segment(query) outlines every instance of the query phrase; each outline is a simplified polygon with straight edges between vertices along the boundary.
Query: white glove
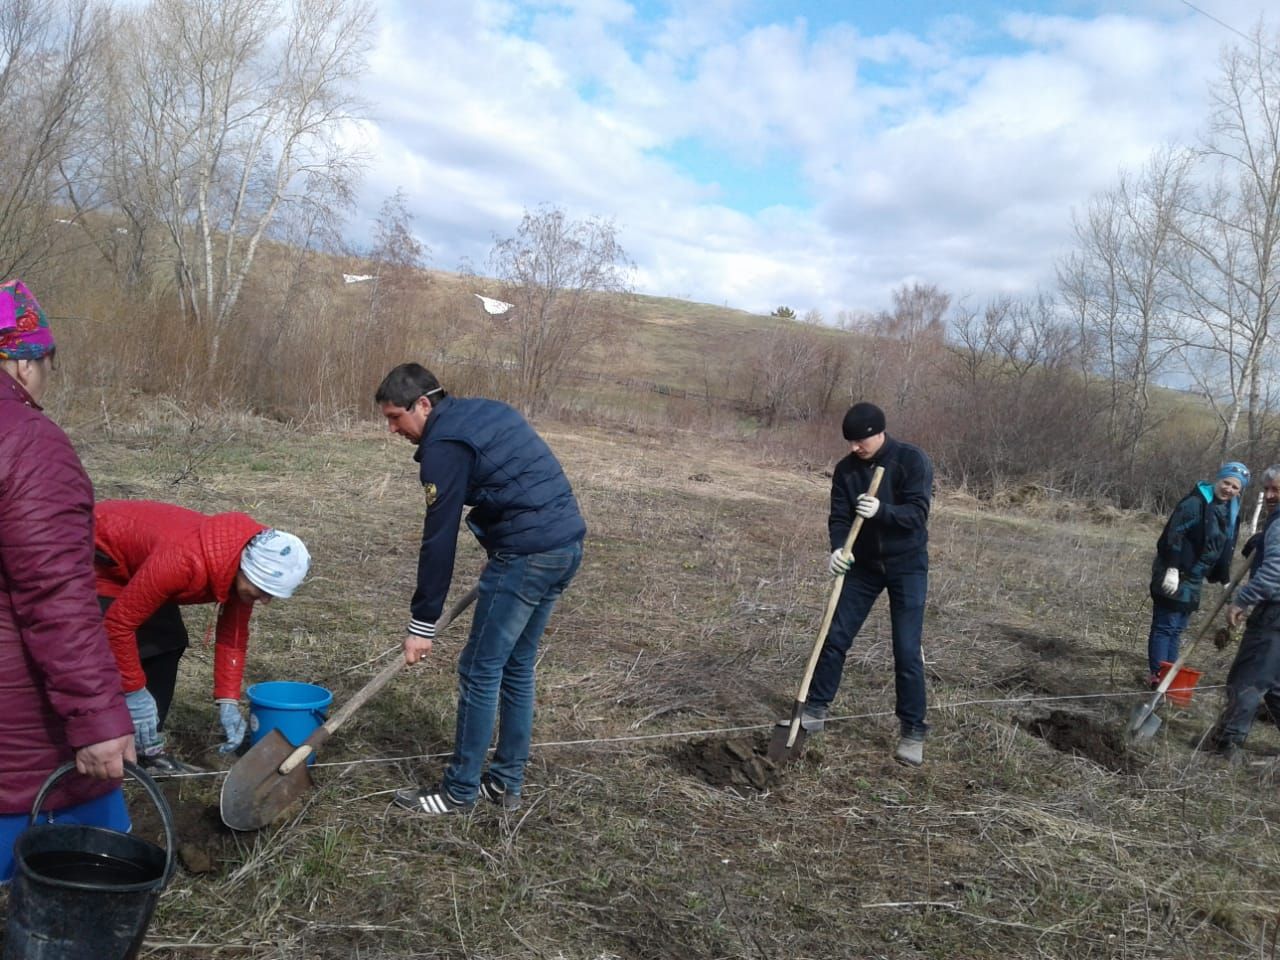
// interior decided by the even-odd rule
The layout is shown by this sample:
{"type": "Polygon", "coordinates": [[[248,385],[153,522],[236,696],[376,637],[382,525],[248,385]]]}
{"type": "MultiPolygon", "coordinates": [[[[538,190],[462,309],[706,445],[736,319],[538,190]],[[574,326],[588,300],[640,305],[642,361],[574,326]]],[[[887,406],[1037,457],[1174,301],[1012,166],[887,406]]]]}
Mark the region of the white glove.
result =
{"type": "Polygon", "coordinates": [[[832,577],[844,575],[849,570],[853,563],[853,556],[845,557],[843,549],[835,549],[830,556],[828,568],[832,577]]]}
{"type": "Polygon", "coordinates": [[[158,730],[159,719],[156,701],[145,687],[124,695],[135,729],[134,739],[136,751],[139,756],[151,756],[163,752],[164,741],[158,730]]]}
{"type": "Polygon", "coordinates": [[[235,751],[243,742],[247,729],[247,723],[240,711],[238,701],[227,699],[218,699],[217,703],[220,722],[227,740],[219,746],[219,752],[225,754],[235,751]]]}
{"type": "Polygon", "coordinates": [[[866,494],[862,494],[857,497],[855,505],[855,511],[857,515],[866,519],[874,517],[879,511],[881,504],[878,498],[866,494]]]}
{"type": "Polygon", "coordinates": [[[1179,584],[1179,573],[1177,567],[1169,567],[1165,573],[1161,585],[1161,590],[1166,596],[1173,597],[1177,595],[1179,584]]]}

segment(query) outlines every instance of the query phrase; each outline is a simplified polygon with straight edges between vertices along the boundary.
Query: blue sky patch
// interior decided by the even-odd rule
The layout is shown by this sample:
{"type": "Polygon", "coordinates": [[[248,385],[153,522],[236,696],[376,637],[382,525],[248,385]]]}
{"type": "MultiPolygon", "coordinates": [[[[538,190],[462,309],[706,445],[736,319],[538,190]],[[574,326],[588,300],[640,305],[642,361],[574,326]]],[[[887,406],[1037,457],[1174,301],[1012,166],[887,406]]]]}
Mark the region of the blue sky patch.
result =
{"type": "Polygon", "coordinates": [[[772,206],[783,205],[802,209],[810,206],[811,200],[804,188],[802,175],[796,164],[784,157],[774,154],[754,162],[708,146],[700,140],[685,139],[668,148],[654,151],[654,155],[664,160],[698,183],[717,187],[716,202],[745,214],[755,214],[772,206]]]}

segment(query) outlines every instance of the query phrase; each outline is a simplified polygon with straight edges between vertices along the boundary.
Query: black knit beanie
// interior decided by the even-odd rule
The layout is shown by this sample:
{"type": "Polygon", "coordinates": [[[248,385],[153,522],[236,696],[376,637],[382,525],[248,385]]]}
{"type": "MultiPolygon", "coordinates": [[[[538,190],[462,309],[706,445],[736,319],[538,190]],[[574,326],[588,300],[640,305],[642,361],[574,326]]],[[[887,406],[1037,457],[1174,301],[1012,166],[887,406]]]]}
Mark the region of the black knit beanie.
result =
{"type": "Polygon", "coordinates": [[[842,426],[844,438],[850,442],[859,441],[883,432],[886,427],[885,415],[879,407],[869,402],[859,402],[851,407],[845,415],[842,426]]]}

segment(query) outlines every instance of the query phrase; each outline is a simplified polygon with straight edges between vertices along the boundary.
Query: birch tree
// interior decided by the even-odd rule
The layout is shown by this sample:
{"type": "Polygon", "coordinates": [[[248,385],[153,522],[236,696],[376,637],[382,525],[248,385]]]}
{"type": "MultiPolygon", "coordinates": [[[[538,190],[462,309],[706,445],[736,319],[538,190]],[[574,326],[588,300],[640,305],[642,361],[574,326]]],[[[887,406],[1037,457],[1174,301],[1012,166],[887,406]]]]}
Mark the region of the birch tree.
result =
{"type": "Polygon", "coordinates": [[[1211,185],[1188,203],[1181,236],[1192,254],[1181,267],[1187,314],[1191,324],[1180,346],[1188,372],[1200,382],[1220,419],[1222,456],[1241,446],[1256,451],[1263,438],[1266,391],[1266,357],[1272,322],[1280,301],[1280,55],[1276,37],[1266,35],[1259,24],[1246,46],[1232,48],[1223,55],[1221,75],[1212,88],[1213,106],[1208,134],[1200,153],[1211,173],[1211,185]],[[1236,436],[1243,416],[1247,433],[1243,441],[1236,436]]]}
{"type": "Polygon", "coordinates": [[[301,204],[345,205],[363,158],[342,141],[343,127],[363,114],[353,88],[364,69],[372,22],[367,6],[353,0],[156,0],[120,16],[110,105],[114,138],[115,203],[134,217],[157,224],[165,242],[180,307],[191,322],[209,328],[212,365],[264,236],[283,206],[301,204]]]}
{"type": "Polygon", "coordinates": [[[1122,174],[1117,187],[1094,198],[1084,214],[1073,218],[1078,249],[1059,265],[1058,278],[1065,306],[1076,320],[1079,331],[1078,348],[1086,378],[1092,371],[1087,364],[1096,364],[1108,387],[1107,436],[1112,445],[1124,454],[1130,473],[1136,466],[1139,443],[1153,425],[1150,414],[1152,385],[1167,363],[1180,313],[1179,262],[1182,257],[1178,218],[1190,195],[1190,154],[1168,149],[1159,151],[1138,175],[1122,174]]]}

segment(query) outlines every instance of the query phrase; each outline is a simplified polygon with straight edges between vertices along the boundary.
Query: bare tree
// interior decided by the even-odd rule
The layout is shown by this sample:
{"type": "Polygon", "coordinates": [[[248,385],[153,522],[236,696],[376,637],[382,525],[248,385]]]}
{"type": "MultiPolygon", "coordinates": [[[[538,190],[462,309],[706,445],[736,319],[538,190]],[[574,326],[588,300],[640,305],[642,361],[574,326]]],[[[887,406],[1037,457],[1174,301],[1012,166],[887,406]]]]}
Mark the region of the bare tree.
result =
{"type": "Polygon", "coordinates": [[[373,261],[389,270],[405,273],[419,271],[425,268],[428,249],[412,232],[413,216],[407,208],[407,196],[402,188],[398,190],[383,201],[373,231],[373,245],[369,255],[373,261]]]}
{"type": "Polygon", "coordinates": [[[503,299],[515,306],[494,322],[510,329],[519,381],[519,397],[531,412],[543,406],[556,386],[589,352],[612,337],[620,317],[618,295],[629,293],[631,265],[618,241],[613,222],[592,218],[575,222],[557,207],[543,206],[535,212],[526,211],[514,237],[497,241],[489,256],[493,275],[503,283],[503,299]]]}
{"type": "Polygon", "coordinates": [[[951,421],[939,440],[942,457],[961,479],[994,489],[1015,478],[1085,474],[1086,459],[1081,450],[1095,455],[1087,439],[1094,427],[1088,389],[1078,374],[1079,329],[1061,314],[1053,300],[1043,295],[1024,299],[997,297],[981,311],[962,307],[953,315],[949,370],[954,394],[944,406],[951,421]],[[1072,443],[1062,442],[1065,435],[1072,436],[1072,443]]]}
{"type": "Polygon", "coordinates": [[[406,193],[398,188],[395,193],[384,200],[373,228],[373,245],[369,252],[375,279],[370,286],[370,318],[376,321],[386,310],[404,306],[407,296],[420,284],[425,285],[427,278],[425,272],[427,248],[412,232],[413,215],[408,210],[406,193]]]}
{"type": "Polygon", "coordinates": [[[1221,420],[1221,454],[1238,446],[1236,435],[1241,415],[1246,421],[1248,450],[1256,452],[1262,440],[1265,408],[1264,366],[1272,320],[1280,303],[1280,54],[1275,37],[1266,36],[1260,23],[1245,47],[1234,47],[1223,55],[1221,76],[1212,88],[1214,106],[1208,136],[1200,153],[1216,176],[1211,187],[1186,203],[1187,219],[1180,235],[1193,254],[1181,268],[1188,316],[1193,323],[1180,346],[1189,372],[1200,381],[1221,420]],[[1223,382],[1205,382],[1206,370],[1224,376],[1223,382]],[[1224,387],[1227,395],[1224,402],[1217,400],[1224,387]]]}
{"type": "Polygon", "coordinates": [[[137,217],[160,225],[166,238],[181,308],[193,322],[210,327],[211,366],[263,237],[283,205],[313,203],[339,207],[347,202],[362,159],[339,139],[342,127],[362,113],[352,87],[364,68],[371,26],[367,5],[351,0],[155,0],[121,15],[114,58],[117,65],[110,104],[115,131],[115,203],[137,217]]]}
{"type": "Polygon", "coordinates": [[[772,328],[755,340],[748,384],[748,400],[759,410],[766,426],[773,426],[785,419],[802,418],[812,413],[807,402],[810,398],[813,372],[819,361],[820,349],[813,331],[793,323],[772,328]]]}
{"type": "Polygon", "coordinates": [[[945,316],[951,301],[950,295],[940,290],[935,284],[904,285],[893,292],[893,311],[879,314],[874,324],[877,334],[890,342],[884,346],[895,367],[896,379],[895,400],[898,411],[904,410],[915,397],[916,387],[924,380],[922,363],[934,347],[941,348],[944,343],[946,331],[945,316]]]}
{"type": "Polygon", "coordinates": [[[1135,468],[1140,440],[1151,430],[1151,387],[1170,355],[1180,307],[1177,265],[1181,258],[1179,214],[1190,196],[1190,154],[1168,149],[1159,151],[1137,177],[1122,173],[1118,187],[1094,198],[1084,215],[1074,218],[1078,249],[1058,266],[1059,289],[1079,328],[1078,354],[1086,381],[1095,362],[1108,388],[1107,430],[1109,442],[1125,456],[1130,473],[1135,468]]]}
{"type": "Polygon", "coordinates": [[[54,231],[66,225],[56,224],[63,201],[64,167],[75,164],[84,151],[84,132],[102,64],[101,55],[106,34],[106,10],[91,0],[68,0],[67,4],[45,0],[0,0],[0,125],[6,134],[6,157],[0,168],[0,276],[24,273],[48,256],[54,244],[54,231]]]}

